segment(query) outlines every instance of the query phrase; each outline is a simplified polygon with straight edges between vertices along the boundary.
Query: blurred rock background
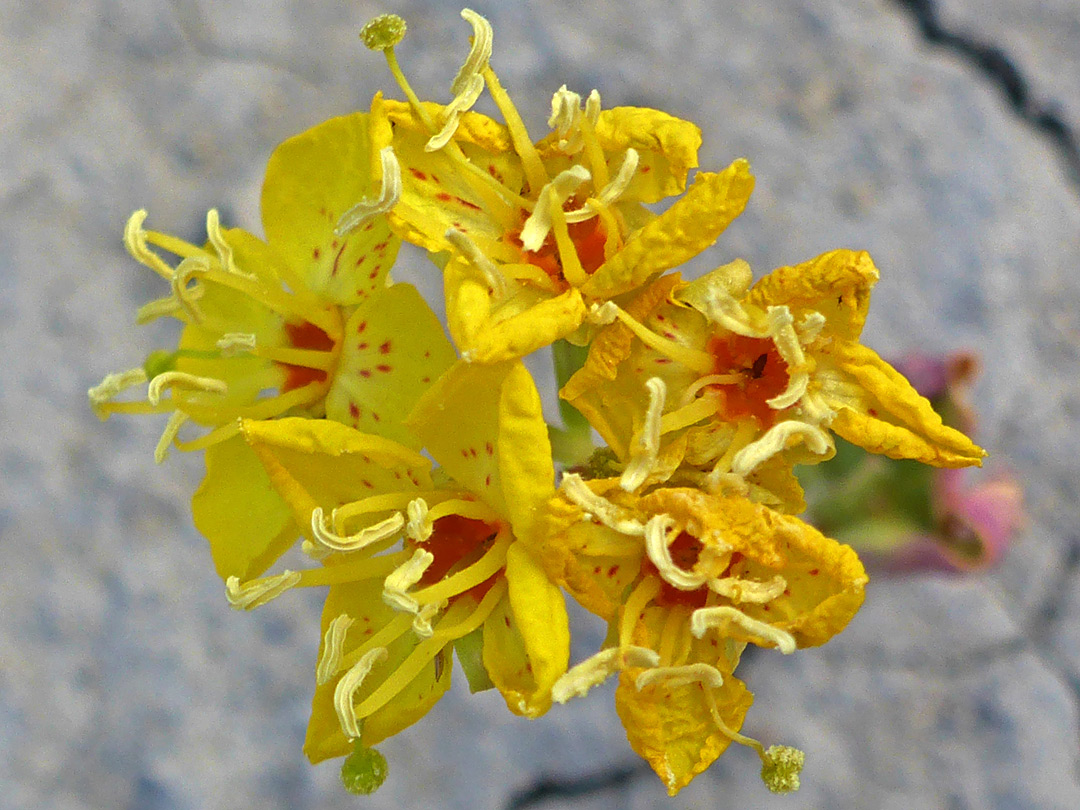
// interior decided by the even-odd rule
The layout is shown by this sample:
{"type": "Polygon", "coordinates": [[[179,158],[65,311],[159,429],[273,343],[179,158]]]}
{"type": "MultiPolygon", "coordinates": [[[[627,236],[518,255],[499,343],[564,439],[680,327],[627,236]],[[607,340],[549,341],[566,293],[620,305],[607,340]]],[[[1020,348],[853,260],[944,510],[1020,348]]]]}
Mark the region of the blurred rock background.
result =
{"type": "MultiPolygon", "coordinates": [[[[1027,809],[1080,807],[1080,477],[1080,363],[1080,179],[1071,131],[1080,127],[1080,11],[1073,0],[762,0],[739,4],[694,0],[597,2],[473,0],[496,27],[494,64],[537,134],[543,131],[551,94],[562,82],[585,94],[595,86],[607,105],[653,105],[702,125],[704,167],[748,156],[759,180],[751,205],[698,268],[745,256],[760,273],[841,246],[869,249],[881,269],[866,341],[884,354],[971,348],[983,354],[985,373],[977,389],[981,439],[995,464],[1015,471],[1028,490],[1030,523],[997,571],[964,579],[932,575],[871,583],[866,607],[844,636],[821,650],[755,656],[743,674],[758,696],[746,727],[764,740],[803,746],[808,755],[801,793],[776,799],[759,783],[754,753],[733,749],[674,801],[636,765],[606,689],[532,723],[509,715],[497,695],[468,696],[462,680],[426,720],[382,746],[392,770],[376,796],[357,800],[339,789],[335,764],[311,769],[301,756],[317,640],[318,594],[293,594],[251,615],[229,610],[202,541],[191,526],[186,502],[201,476],[201,460],[175,453],[162,468],[151,461],[160,421],[120,417],[100,424],[88,409],[84,392],[107,372],[129,367],[176,334],[167,324],[135,328],[134,308],[162,291],[154,278],[124,255],[119,234],[131,210],[148,207],[151,227],[198,240],[207,207],[220,207],[225,223],[258,229],[258,191],[266,158],[277,142],[328,117],[366,106],[374,90],[393,87],[382,58],[361,48],[356,32],[373,14],[393,10],[410,22],[399,57],[421,95],[445,100],[470,33],[453,3],[417,0],[380,4],[359,0],[3,0],[0,4],[0,518],[3,558],[0,598],[0,808],[449,808],[566,807],[1027,809]]],[[[401,277],[440,287],[423,258],[410,256],[401,277]]],[[[576,657],[595,649],[601,630],[584,623],[576,657]]]]}

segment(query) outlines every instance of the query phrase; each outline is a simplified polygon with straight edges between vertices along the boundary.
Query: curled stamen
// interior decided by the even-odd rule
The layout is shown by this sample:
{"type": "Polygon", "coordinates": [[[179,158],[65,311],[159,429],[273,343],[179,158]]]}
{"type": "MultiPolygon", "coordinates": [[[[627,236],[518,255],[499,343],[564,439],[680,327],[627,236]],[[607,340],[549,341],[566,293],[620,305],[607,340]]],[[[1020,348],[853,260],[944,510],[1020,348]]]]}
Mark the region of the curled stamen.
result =
{"type": "Polygon", "coordinates": [[[445,237],[464,257],[473,267],[480,271],[493,294],[498,298],[503,298],[507,292],[507,282],[505,277],[495,264],[484,254],[468,236],[454,228],[450,228],[446,232],[445,237]]]}
{"type": "Polygon", "coordinates": [[[109,374],[98,385],[91,388],[87,392],[92,407],[97,415],[103,419],[108,416],[108,412],[101,407],[127,389],[140,385],[148,380],[145,368],[137,367],[121,372],[109,374]]]}
{"type": "Polygon", "coordinates": [[[607,301],[601,304],[595,303],[590,305],[587,317],[590,323],[600,326],[608,325],[614,322],[618,317],[620,312],[618,307],[613,301],[607,301]]]}
{"type": "Polygon", "coordinates": [[[331,680],[337,673],[340,666],[346,633],[355,620],[343,612],[331,621],[324,636],[322,653],[317,665],[316,676],[317,685],[323,685],[331,680]]]}
{"type": "Polygon", "coordinates": [[[552,698],[556,703],[564,704],[574,697],[583,697],[595,686],[599,685],[614,673],[629,667],[653,668],[659,666],[660,660],[658,654],[653,650],[638,646],[606,648],[571,668],[555,682],[552,688],[552,698]]]}
{"type": "Polygon", "coordinates": [[[168,454],[168,448],[176,439],[181,428],[189,419],[188,415],[178,410],[171,414],[161,435],[154,450],[154,457],[155,463],[159,464],[163,463],[168,454]]]}
{"type": "Polygon", "coordinates": [[[544,185],[539,193],[535,208],[523,225],[520,235],[522,245],[526,251],[539,251],[552,227],[552,205],[561,207],[581,184],[591,179],[590,171],[582,166],[576,165],[561,172],[552,180],[544,185]]]}
{"type": "Polygon", "coordinates": [[[791,634],[762,621],[753,618],[732,606],[716,606],[696,609],[691,615],[691,631],[695,637],[702,638],[709,629],[716,628],[723,629],[735,624],[746,632],[773,644],[784,654],[791,654],[798,648],[795,639],[791,634]]]}
{"type": "Polygon", "coordinates": [[[493,32],[490,24],[484,17],[469,9],[463,9],[460,16],[472,25],[474,31],[470,52],[450,87],[454,97],[444,110],[444,122],[441,130],[430,138],[424,147],[427,152],[437,151],[445,146],[456,132],[462,115],[474,105],[483,91],[484,85],[483,71],[487,69],[492,51],[493,32]]]}
{"type": "Polygon", "coordinates": [[[241,272],[235,263],[233,250],[226,240],[220,224],[219,215],[217,209],[210,209],[207,214],[206,228],[209,240],[214,248],[223,269],[228,273],[239,275],[252,279],[257,278],[252,274],[241,272]]]}
{"type": "Polygon", "coordinates": [[[201,281],[195,275],[209,273],[211,269],[209,260],[204,256],[190,256],[183,259],[172,274],[170,281],[173,296],[181,308],[197,323],[202,323],[204,319],[203,314],[196,302],[202,298],[204,291],[201,281]],[[189,282],[194,278],[196,282],[189,287],[189,282]]]}
{"type": "Polygon", "coordinates": [[[223,381],[215,378],[203,377],[180,371],[165,371],[155,376],[148,385],[148,401],[156,407],[160,402],[165,389],[179,389],[191,391],[202,391],[210,393],[223,394],[227,392],[227,384],[223,381]]]}
{"type": "Polygon", "coordinates": [[[443,599],[438,601],[425,604],[421,606],[414,617],[412,627],[415,633],[421,638],[427,639],[433,637],[434,631],[431,622],[448,604],[448,600],[443,599]]]}
{"type": "Polygon", "coordinates": [[[415,614],[419,611],[420,605],[414,597],[407,593],[408,589],[418,583],[424,573],[434,560],[434,554],[422,549],[416,549],[411,558],[389,574],[384,581],[383,601],[388,605],[402,611],[415,614]]]}
{"type": "Polygon", "coordinates": [[[651,518],[645,526],[645,547],[649,559],[658,570],[661,576],[667,583],[680,590],[693,591],[705,584],[707,578],[704,574],[686,571],[675,564],[671,556],[668,544],[669,531],[676,523],[669,515],[661,514],[651,518]]]}
{"type": "Polygon", "coordinates": [[[568,499],[590,515],[596,517],[601,523],[618,532],[632,536],[644,536],[645,526],[631,516],[628,511],[592,491],[578,473],[565,473],[560,483],[560,489],[568,499]]]}
{"type": "Polygon", "coordinates": [[[809,380],[809,375],[805,367],[806,360],[799,337],[793,324],[793,318],[787,306],[770,306],[767,311],[767,317],[770,333],[777,350],[789,369],[789,382],[784,392],[767,400],[767,404],[774,409],[780,410],[794,405],[806,392],[809,380]]]}
{"type": "Polygon", "coordinates": [[[709,588],[716,593],[734,602],[763,604],[777,598],[783,594],[787,586],[786,580],[781,575],[775,575],[769,582],[758,582],[735,577],[715,578],[708,581],[709,588]]]}
{"type": "MultiPolygon", "coordinates": [[[[563,84],[553,95],[551,107],[552,112],[547,122],[548,126],[557,131],[560,138],[564,138],[571,129],[580,114],[581,97],[578,93],[568,90],[567,85],[563,84]]],[[[564,148],[562,141],[559,148],[564,148]]]]}
{"type": "Polygon", "coordinates": [[[645,381],[650,397],[649,405],[645,415],[644,423],[632,441],[631,458],[620,479],[620,487],[627,492],[633,492],[645,482],[656,464],[660,448],[661,422],[666,396],[666,385],[660,378],[655,377],[645,381]]]}
{"type": "Polygon", "coordinates": [[[410,501],[407,507],[408,521],[406,527],[406,535],[415,542],[420,543],[424,542],[431,536],[433,529],[432,521],[428,521],[428,505],[422,497],[410,501]]]}
{"type": "Polygon", "coordinates": [[[639,691],[657,682],[663,681],[665,685],[673,688],[694,683],[699,683],[708,688],[718,688],[723,685],[724,679],[722,674],[716,667],[703,663],[695,663],[681,666],[663,667],[658,667],[647,669],[639,675],[635,682],[635,688],[639,691]]]}
{"type": "Polygon", "coordinates": [[[787,420],[778,423],[768,430],[762,437],[746,446],[736,453],[731,462],[731,471],[744,478],[765,461],[800,441],[804,442],[809,450],[818,455],[826,455],[834,446],[828,434],[815,425],[797,420],[787,420]]]}
{"type": "Polygon", "coordinates": [[[819,335],[826,322],[825,316],[819,312],[812,311],[805,314],[803,318],[796,327],[796,331],[800,342],[805,345],[816,339],[819,335]]]}
{"type": "Polygon", "coordinates": [[[379,154],[382,173],[380,192],[376,198],[367,198],[357,203],[340,217],[334,231],[336,236],[344,237],[376,216],[389,212],[397,203],[402,193],[402,185],[400,165],[390,145],[381,149],[379,154]]]}
{"type": "Polygon", "coordinates": [[[302,577],[300,572],[285,570],[281,574],[252,580],[242,583],[237,576],[230,576],[226,582],[226,597],[231,606],[238,609],[251,610],[260,606],[264,605],[300,582],[302,577]]]}
{"type": "MultiPolygon", "coordinates": [[[[614,178],[596,194],[596,202],[603,206],[609,206],[616,202],[625,191],[636,172],[639,160],[639,153],[632,148],[628,148],[623,161],[618,172],[614,178]]],[[[566,218],[568,222],[580,222],[595,215],[597,207],[590,202],[580,209],[573,211],[566,212],[566,218]]]]}
{"type": "Polygon", "coordinates": [[[347,536],[338,535],[326,527],[322,507],[316,507],[311,513],[311,527],[316,543],[331,552],[353,552],[394,536],[401,530],[405,523],[404,517],[398,512],[380,522],[347,536]]]}
{"type": "Polygon", "coordinates": [[[167,279],[171,278],[173,274],[172,268],[156,253],[149,248],[146,237],[146,232],[142,225],[149,214],[144,208],[132,213],[126,223],[123,236],[123,243],[130,255],[142,264],[167,279]]]}
{"type": "Polygon", "coordinates": [[[376,664],[386,659],[388,652],[387,647],[377,647],[364,654],[356,664],[348,670],[335,687],[334,696],[334,706],[342,729],[347,738],[355,739],[361,736],[361,730],[354,704],[355,693],[362,687],[364,681],[376,664]]]}
{"type": "Polygon", "coordinates": [[[222,338],[217,341],[216,346],[222,352],[223,356],[233,356],[253,352],[256,348],[256,335],[252,333],[225,333],[222,338]]]}

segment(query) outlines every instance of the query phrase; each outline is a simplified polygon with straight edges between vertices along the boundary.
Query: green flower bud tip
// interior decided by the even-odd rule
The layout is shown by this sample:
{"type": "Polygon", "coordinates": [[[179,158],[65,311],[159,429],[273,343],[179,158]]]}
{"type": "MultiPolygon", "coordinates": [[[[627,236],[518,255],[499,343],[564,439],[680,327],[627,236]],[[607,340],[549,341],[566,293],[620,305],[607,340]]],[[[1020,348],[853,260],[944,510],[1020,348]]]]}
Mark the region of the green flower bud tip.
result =
{"type": "Polygon", "coordinates": [[[354,795],[369,795],[375,792],[385,781],[388,771],[388,765],[384,756],[374,748],[364,747],[358,738],[355,743],[354,751],[345,760],[341,768],[341,780],[345,790],[354,795]]]}
{"type": "Polygon", "coordinates": [[[774,745],[767,749],[763,758],[763,764],[761,772],[761,778],[770,791],[780,794],[798,791],[800,785],[799,775],[803,767],[805,759],[804,752],[796,748],[788,746],[774,745]]]}
{"type": "Polygon", "coordinates": [[[148,381],[152,380],[162,373],[175,369],[175,354],[166,350],[160,349],[151,352],[147,357],[143,365],[144,370],[148,381]]]}
{"type": "Polygon", "coordinates": [[[386,50],[395,46],[404,38],[407,27],[405,22],[400,16],[393,14],[385,14],[377,17],[368,22],[360,31],[360,38],[370,50],[386,50]]]}

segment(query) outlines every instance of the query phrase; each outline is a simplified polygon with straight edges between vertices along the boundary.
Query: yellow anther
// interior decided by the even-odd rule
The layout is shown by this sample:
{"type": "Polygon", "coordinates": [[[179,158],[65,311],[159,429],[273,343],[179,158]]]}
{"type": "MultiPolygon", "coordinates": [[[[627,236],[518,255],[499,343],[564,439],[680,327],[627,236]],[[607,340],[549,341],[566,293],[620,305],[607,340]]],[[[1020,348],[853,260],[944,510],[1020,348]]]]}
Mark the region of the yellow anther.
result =
{"type": "Polygon", "coordinates": [[[256,335],[252,333],[226,333],[216,343],[217,348],[222,352],[223,356],[233,356],[253,352],[257,348],[256,341],[256,335]]]}
{"type": "Polygon", "coordinates": [[[412,627],[415,633],[421,638],[429,638],[435,633],[431,623],[448,604],[448,600],[443,599],[438,601],[425,604],[421,606],[414,617],[412,627]]]}
{"type": "Polygon", "coordinates": [[[573,667],[557,680],[552,689],[552,699],[562,705],[575,697],[582,697],[613,674],[627,667],[636,667],[651,668],[659,666],[660,659],[656,652],[647,648],[637,646],[613,647],[602,650],[573,667]]]}
{"type": "Polygon", "coordinates": [[[204,316],[196,303],[203,296],[204,290],[201,282],[195,275],[209,273],[211,269],[209,258],[203,256],[190,256],[183,259],[172,274],[170,280],[173,295],[177,302],[195,322],[200,323],[204,320],[204,316]],[[189,287],[189,283],[194,277],[195,283],[189,287]]]}
{"type": "Polygon", "coordinates": [[[703,663],[695,663],[681,666],[665,667],[658,667],[647,669],[639,675],[635,682],[635,688],[639,691],[655,683],[663,681],[665,685],[673,688],[694,683],[699,683],[708,688],[718,688],[722,686],[724,681],[723,675],[716,667],[703,663]]]}
{"type": "Polygon", "coordinates": [[[428,518],[429,509],[425,500],[420,497],[411,501],[407,507],[408,521],[406,527],[406,535],[415,542],[420,543],[424,542],[431,536],[433,529],[432,522],[428,518]]]}
{"type": "Polygon", "coordinates": [[[762,756],[761,778],[770,791],[780,794],[784,794],[796,791],[800,788],[800,774],[805,762],[805,753],[799,749],[790,746],[774,745],[768,748],[762,756]]]}
{"type": "Polygon", "coordinates": [[[386,647],[376,647],[363,655],[341,678],[335,688],[334,695],[334,706],[342,729],[346,737],[353,739],[359,738],[361,733],[360,720],[356,713],[354,703],[356,693],[361,687],[374,666],[387,658],[388,652],[386,647]]]}
{"type": "Polygon", "coordinates": [[[818,426],[798,420],[788,420],[777,423],[760,438],[744,447],[735,454],[731,462],[731,471],[744,478],[761,464],[773,456],[801,442],[813,453],[820,455],[828,454],[834,447],[831,437],[818,426]]]}
{"type": "Polygon", "coordinates": [[[585,109],[585,116],[588,121],[595,126],[599,119],[601,108],[601,97],[597,89],[593,89],[590,93],[586,100],[585,109]]]}
{"type": "Polygon", "coordinates": [[[590,489],[580,475],[573,473],[565,473],[560,483],[560,489],[566,497],[589,515],[599,519],[601,523],[618,532],[632,536],[644,536],[645,526],[639,521],[632,517],[629,511],[596,494],[590,489]]]}
{"type": "Polygon", "coordinates": [[[752,603],[761,604],[774,600],[782,595],[787,586],[786,580],[781,575],[775,575],[769,582],[760,582],[742,579],[737,577],[715,578],[708,581],[709,588],[716,593],[737,603],[752,603]]]}
{"type": "Polygon", "coordinates": [[[590,323],[600,326],[608,325],[614,322],[618,317],[620,311],[617,305],[611,301],[607,301],[601,304],[595,303],[590,305],[587,317],[590,323]]]}
{"type": "Polygon", "coordinates": [[[192,391],[201,391],[209,393],[224,394],[227,390],[227,384],[223,381],[215,378],[203,377],[180,371],[167,371],[159,374],[150,381],[148,387],[148,401],[156,407],[160,402],[165,389],[178,389],[192,391]]]}
{"type": "Polygon", "coordinates": [[[410,559],[391,572],[384,580],[383,601],[388,605],[401,611],[416,614],[420,609],[420,605],[414,597],[407,593],[408,589],[418,583],[426,570],[434,560],[434,554],[422,549],[416,549],[410,559]]]}
{"type": "Polygon", "coordinates": [[[379,195],[375,198],[367,198],[357,203],[339,218],[335,231],[337,237],[343,237],[375,217],[390,211],[399,201],[402,191],[402,185],[400,165],[390,145],[380,149],[380,161],[382,178],[379,195]]]}
{"type": "Polygon", "coordinates": [[[146,238],[146,232],[142,226],[149,213],[144,208],[132,213],[126,223],[123,236],[123,243],[130,255],[142,264],[167,279],[171,278],[173,274],[172,268],[156,253],[149,248],[146,238]]]}
{"type": "Polygon", "coordinates": [[[238,609],[251,610],[269,602],[297,584],[301,581],[301,572],[286,570],[280,574],[256,579],[241,583],[238,577],[230,576],[226,582],[226,597],[231,606],[238,609]]]}
{"type": "Polygon", "coordinates": [[[691,615],[691,632],[696,638],[701,638],[712,628],[720,629],[722,634],[724,629],[735,625],[747,633],[775,646],[784,654],[791,654],[798,648],[795,639],[791,634],[762,621],[753,618],[732,606],[716,606],[697,609],[691,615]]]}
{"type": "MultiPolygon", "coordinates": [[[[639,161],[639,153],[632,148],[628,148],[616,176],[596,194],[596,203],[602,206],[609,206],[615,203],[627,189],[637,169],[639,161]]],[[[581,222],[597,214],[597,207],[590,202],[581,208],[574,211],[566,212],[565,216],[568,222],[581,222]]]]}
{"type": "Polygon", "coordinates": [[[170,416],[154,450],[154,457],[155,463],[159,464],[163,463],[167,456],[169,447],[175,442],[180,429],[189,419],[188,415],[179,410],[173,412],[170,416]]]}
{"type": "Polygon", "coordinates": [[[668,515],[653,516],[645,525],[645,546],[647,555],[662,577],[667,583],[680,590],[694,590],[705,584],[708,578],[705,574],[694,571],[686,571],[675,564],[670,554],[668,540],[670,531],[675,525],[675,521],[668,515]]]}
{"type": "Polygon", "coordinates": [[[494,296],[499,299],[503,298],[507,292],[507,279],[499,269],[477,246],[468,236],[453,228],[449,228],[445,234],[446,240],[461,253],[464,258],[477,270],[481,273],[486,283],[491,289],[494,296]]]}
{"type": "Polygon", "coordinates": [[[581,184],[591,179],[591,173],[584,166],[576,165],[561,172],[541,189],[534,209],[522,227],[520,238],[523,247],[529,251],[539,251],[552,227],[551,209],[553,204],[561,207],[581,184]]]}
{"type": "Polygon", "coordinates": [[[644,422],[631,441],[631,458],[620,479],[620,485],[626,492],[633,492],[645,483],[656,464],[660,447],[661,423],[666,396],[666,386],[662,379],[655,377],[647,380],[645,384],[650,396],[649,405],[646,411],[644,422]]]}
{"type": "Polygon", "coordinates": [[[384,14],[376,17],[363,26],[359,35],[365,46],[372,50],[386,50],[394,47],[401,42],[406,33],[407,25],[401,17],[395,14],[384,14]]]}
{"type": "Polygon", "coordinates": [[[221,266],[227,273],[238,275],[251,279],[256,279],[254,275],[241,271],[235,263],[233,249],[226,239],[221,227],[218,211],[214,209],[210,209],[207,214],[206,227],[209,241],[214,248],[221,266]]]}
{"type": "MultiPolygon", "coordinates": [[[[315,507],[311,514],[311,529],[317,546],[330,552],[352,552],[360,550],[373,544],[390,538],[398,534],[406,522],[400,513],[396,513],[380,522],[347,536],[338,535],[326,527],[324,520],[324,513],[321,507],[315,507]]],[[[319,556],[317,551],[311,556],[319,556]]]]}
{"type": "Polygon", "coordinates": [[[316,679],[318,686],[329,682],[337,673],[340,667],[345,639],[348,630],[355,620],[343,612],[331,621],[324,636],[323,647],[317,666],[316,679]]]}
{"type": "Polygon", "coordinates": [[[106,375],[102,382],[88,390],[88,396],[92,407],[99,418],[107,418],[109,412],[101,407],[126,390],[147,382],[147,374],[141,366],[121,372],[106,375]]]}

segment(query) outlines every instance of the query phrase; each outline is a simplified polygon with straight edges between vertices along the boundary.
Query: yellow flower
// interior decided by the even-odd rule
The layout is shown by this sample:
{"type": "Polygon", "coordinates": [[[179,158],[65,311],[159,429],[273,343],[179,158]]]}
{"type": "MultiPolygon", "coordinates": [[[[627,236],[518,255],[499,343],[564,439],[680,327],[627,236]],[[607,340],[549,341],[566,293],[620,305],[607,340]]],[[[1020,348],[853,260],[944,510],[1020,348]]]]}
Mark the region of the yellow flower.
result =
{"type": "Polygon", "coordinates": [[[207,448],[208,474],[193,503],[196,525],[208,537],[220,575],[250,577],[265,569],[298,534],[284,505],[272,493],[260,464],[238,433],[239,418],[263,419],[290,414],[329,418],[415,446],[402,420],[422,394],[454,361],[454,353],[435,315],[411,285],[386,285],[401,240],[391,233],[383,213],[397,195],[396,164],[372,152],[371,116],[358,113],[328,121],[282,143],[270,157],[262,193],[262,216],[266,242],[240,229],[223,230],[215,210],[207,216],[208,244],[200,247],[166,234],[143,230],[144,211],[130,218],[123,240],[131,255],[170,282],[171,294],[140,309],[139,322],[170,315],[185,324],[176,350],[154,352],[143,366],[108,378],[90,392],[91,403],[102,417],[117,413],[172,413],[155,455],[160,462],[172,442],[185,451],[207,448]],[[188,420],[211,430],[194,440],[179,441],[179,431],[188,420]],[[121,390],[146,383],[145,400],[115,401],[121,390]],[[179,264],[172,268],[154,248],[179,256],[179,264]]]}
{"type": "Polygon", "coordinates": [[[738,733],[753,696],[733,673],[747,642],[791,653],[797,648],[822,644],[845,627],[862,603],[867,577],[855,553],[801,521],[742,498],[716,496],[685,488],[658,489],[641,497],[624,492],[617,479],[585,481],[569,473],[551,510],[551,537],[544,554],[545,567],[585,607],[611,622],[610,646],[571,669],[555,686],[554,697],[561,702],[584,693],[613,673],[620,675],[615,703],[633,749],[647,760],[673,796],[735,741],[755,748],[763,760],[763,778],[777,791],[797,788],[797,755],[787,748],[765,750],[757,741],[738,733]]]}
{"type": "Polygon", "coordinates": [[[684,192],[688,171],[696,166],[701,133],[695,125],[650,108],[602,109],[596,90],[584,101],[564,86],[552,98],[551,134],[534,145],[515,106],[489,65],[492,35],[488,21],[468,10],[461,14],[474,26],[473,49],[451,88],[456,97],[446,106],[418,100],[388,47],[384,53],[409,102],[374,99],[372,116],[391,125],[378,128],[377,147],[391,146],[401,167],[402,193],[389,218],[398,235],[444,257],[449,330],[464,357],[475,362],[495,362],[524,355],[578,330],[590,305],[633,290],[664,271],[681,264],[709,246],[744,207],[753,183],[746,161],[737,161],[721,173],[699,173],[688,192],[657,218],[643,206],[684,192]],[[468,110],[486,86],[506,124],[468,110]]]}
{"type": "Polygon", "coordinates": [[[733,490],[794,513],[803,510],[801,490],[791,475],[791,463],[820,461],[835,452],[829,430],[870,451],[949,468],[979,464],[984,452],[961,433],[946,426],[908,381],[859,340],[877,270],[866,253],[838,249],[801,265],[780,268],[750,287],[751,269],[740,260],[686,284],[675,274],[661,278],[623,310],[609,302],[604,313],[616,322],[596,337],[586,363],[560,393],[587,417],[627,467],[622,484],[630,490],[677,474],[711,490],[733,490]]]}
{"type": "Polygon", "coordinates": [[[304,750],[313,762],[349,753],[355,740],[368,747],[418,720],[450,685],[451,651],[455,646],[473,688],[496,685],[513,712],[535,717],[548,709],[552,684],[565,672],[569,653],[569,631],[562,597],[534,556],[539,522],[554,492],[554,474],[539,397],[531,378],[520,362],[488,366],[457,365],[428,391],[408,420],[410,426],[440,467],[432,476],[426,458],[390,440],[361,433],[331,421],[289,418],[263,422],[245,421],[241,430],[305,534],[303,549],[323,566],[246,581],[230,579],[230,600],[239,607],[255,607],[295,586],[330,585],[323,617],[316,692],[304,750]]]}

